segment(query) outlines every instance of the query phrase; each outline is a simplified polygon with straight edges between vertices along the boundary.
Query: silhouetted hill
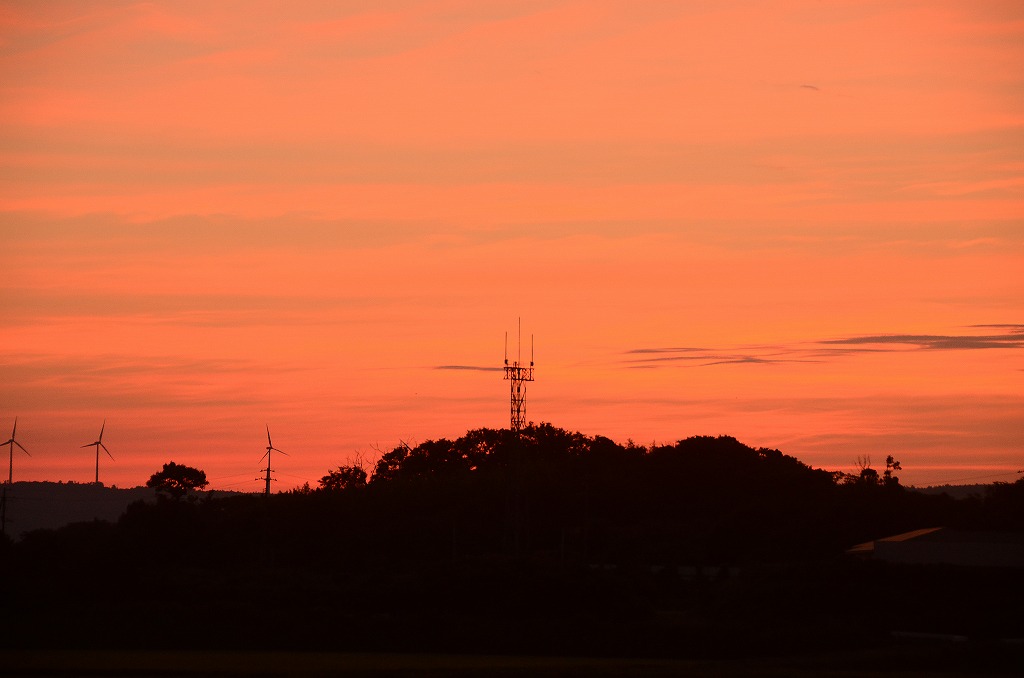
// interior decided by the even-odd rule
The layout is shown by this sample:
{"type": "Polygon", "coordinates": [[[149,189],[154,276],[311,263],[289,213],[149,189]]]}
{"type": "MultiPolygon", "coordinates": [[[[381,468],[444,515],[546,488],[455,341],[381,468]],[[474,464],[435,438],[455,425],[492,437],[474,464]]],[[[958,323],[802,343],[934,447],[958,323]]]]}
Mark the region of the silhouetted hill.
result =
{"type": "Polygon", "coordinates": [[[114,522],[124,513],[128,505],[137,501],[155,501],[155,492],[147,488],[119,489],[91,483],[59,482],[17,482],[8,487],[7,494],[7,533],[16,539],[27,532],[38,529],[52,529],[76,522],[99,520],[114,522]]]}
{"type": "Polygon", "coordinates": [[[844,552],[854,544],[911,530],[945,524],[1021,530],[1024,482],[994,485],[984,498],[967,501],[907,491],[895,481],[869,474],[853,477],[812,468],[777,450],[751,448],[730,437],[697,437],[650,449],[541,425],[521,431],[477,429],[459,438],[398,447],[382,455],[369,482],[356,473],[334,489],[176,501],[164,499],[131,503],[116,523],[92,522],[27,533],[19,543],[1,543],[0,580],[20,582],[0,616],[0,644],[137,647],[277,648],[712,657],[751,656],[887,644],[893,631],[964,635],[986,639],[1024,636],[1016,572],[931,568],[851,559],[844,552]],[[48,628],[45,640],[29,632],[33,628],[48,628]]]}
{"type": "MultiPolygon", "coordinates": [[[[97,520],[115,522],[123,515],[130,504],[141,501],[153,503],[157,500],[154,489],[144,487],[126,488],[110,487],[93,483],[57,482],[39,482],[15,482],[7,488],[6,532],[14,539],[20,539],[25,533],[39,529],[55,529],[71,523],[92,521],[97,520]]],[[[219,492],[217,494],[235,494],[219,492]]],[[[197,493],[200,497],[206,493],[197,493]]]]}

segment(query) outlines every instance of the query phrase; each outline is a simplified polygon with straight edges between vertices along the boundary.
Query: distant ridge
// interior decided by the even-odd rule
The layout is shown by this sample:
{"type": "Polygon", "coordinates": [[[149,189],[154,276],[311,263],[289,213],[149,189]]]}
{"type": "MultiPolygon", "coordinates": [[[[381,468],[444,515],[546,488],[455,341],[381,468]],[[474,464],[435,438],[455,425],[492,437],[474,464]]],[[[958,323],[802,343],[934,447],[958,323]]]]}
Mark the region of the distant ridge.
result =
{"type": "MultiPolygon", "coordinates": [[[[130,504],[140,501],[155,503],[157,494],[154,489],[144,487],[124,488],[109,487],[92,483],[37,481],[14,482],[7,490],[7,516],[6,533],[16,541],[26,533],[39,529],[55,529],[71,523],[92,521],[97,520],[115,522],[123,515],[130,504]]],[[[215,491],[220,496],[236,493],[215,491]]],[[[210,492],[201,492],[199,496],[207,496],[210,492]]]]}
{"type": "Polygon", "coordinates": [[[929,495],[937,495],[946,494],[955,499],[965,499],[971,497],[983,497],[992,484],[973,484],[969,485],[949,485],[918,487],[911,486],[906,489],[929,495]]]}

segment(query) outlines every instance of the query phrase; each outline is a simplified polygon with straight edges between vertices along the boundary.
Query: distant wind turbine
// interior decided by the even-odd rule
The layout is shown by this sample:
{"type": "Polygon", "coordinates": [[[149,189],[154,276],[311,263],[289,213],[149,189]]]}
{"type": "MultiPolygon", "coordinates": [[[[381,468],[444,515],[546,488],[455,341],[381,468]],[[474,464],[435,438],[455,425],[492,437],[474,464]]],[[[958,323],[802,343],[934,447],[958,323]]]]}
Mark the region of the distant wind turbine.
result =
{"type": "Polygon", "coordinates": [[[13,447],[16,445],[24,452],[28,455],[31,456],[23,446],[15,440],[16,436],[17,417],[16,417],[13,428],[11,438],[7,441],[1,444],[0,447],[6,444],[9,448],[9,455],[10,459],[9,466],[9,477],[7,483],[12,485],[13,477],[13,447]]]}
{"type": "Polygon", "coordinates": [[[109,451],[102,442],[102,437],[105,427],[105,419],[102,425],[100,433],[97,441],[82,446],[82,448],[93,446],[96,448],[96,468],[95,483],[99,485],[99,449],[102,448],[113,461],[114,459],[109,451]]]}
{"type": "Polygon", "coordinates": [[[268,444],[266,448],[266,452],[260,460],[261,462],[265,457],[267,460],[267,468],[262,470],[265,471],[265,495],[270,496],[271,476],[271,461],[270,457],[271,451],[276,451],[287,456],[291,456],[273,446],[269,429],[269,425],[267,425],[267,430],[268,444]]]}

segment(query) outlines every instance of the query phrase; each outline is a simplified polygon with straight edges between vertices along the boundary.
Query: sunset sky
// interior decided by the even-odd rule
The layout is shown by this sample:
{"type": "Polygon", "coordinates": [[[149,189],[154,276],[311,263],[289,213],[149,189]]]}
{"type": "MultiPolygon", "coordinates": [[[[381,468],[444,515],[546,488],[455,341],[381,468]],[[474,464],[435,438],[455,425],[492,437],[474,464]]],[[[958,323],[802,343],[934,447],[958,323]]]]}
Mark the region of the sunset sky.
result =
{"type": "Polygon", "coordinates": [[[528,390],[528,419],[617,440],[666,443],[693,435],[731,435],[750,445],[777,448],[815,467],[853,472],[858,457],[901,459],[904,484],[1015,481],[1024,456],[1024,2],[1008,1],[685,1],[523,0],[256,2],[0,2],[0,379],[0,434],[5,440],[18,417],[14,480],[93,480],[93,442],[106,419],[101,481],[139,486],[167,460],[205,468],[214,488],[257,490],[268,425],[278,448],[276,490],[316,482],[329,468],[409,443],[508,424],[508,386],[501,374],[505,332],[536,336],[537,381],[528,390]]]}

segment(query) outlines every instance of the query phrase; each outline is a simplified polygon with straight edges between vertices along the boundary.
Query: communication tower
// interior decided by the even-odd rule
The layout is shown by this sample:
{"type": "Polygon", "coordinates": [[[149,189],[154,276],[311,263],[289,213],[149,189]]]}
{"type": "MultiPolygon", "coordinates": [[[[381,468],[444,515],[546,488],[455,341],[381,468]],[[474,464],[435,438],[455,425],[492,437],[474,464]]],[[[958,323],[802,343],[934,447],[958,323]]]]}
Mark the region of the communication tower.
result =
{"type": "Polygon", "coordinates": [[[521,319],[519,319],[517,357],[510,365],[508,354],[508,335],[506,331],[505,343],[504,379],[510,381],[511,404],[510,409],[510,426],[512,431],[517,432],[522,430],[526,423],[526,382],[534,382],[534,354],[533,335],[531,335],[530,357],[529,366],[524,366],[521,361],[521,319]]]}

